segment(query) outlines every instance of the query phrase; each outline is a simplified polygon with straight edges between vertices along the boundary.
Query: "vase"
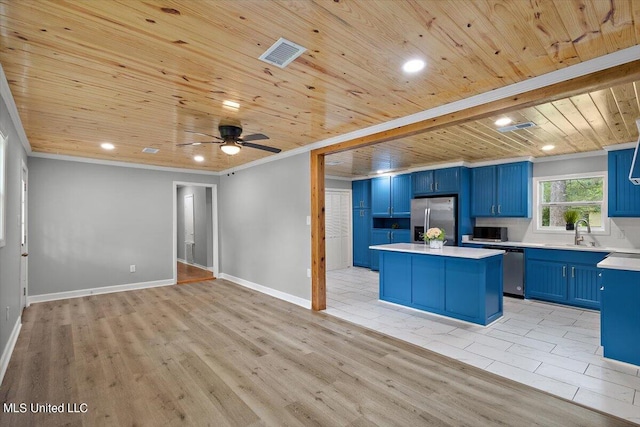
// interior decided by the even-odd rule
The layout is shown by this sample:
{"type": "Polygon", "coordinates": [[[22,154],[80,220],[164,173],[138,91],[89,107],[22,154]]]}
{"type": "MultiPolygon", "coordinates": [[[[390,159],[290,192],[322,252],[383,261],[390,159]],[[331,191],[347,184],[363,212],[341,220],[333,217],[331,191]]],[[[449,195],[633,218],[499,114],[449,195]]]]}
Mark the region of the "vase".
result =
{"type": "Polygon", "coordinates": [[[442,249],[443,245],[443,241],[441,240],[430,240],[429,243],[430,248],[433,249],[442,249]]]}

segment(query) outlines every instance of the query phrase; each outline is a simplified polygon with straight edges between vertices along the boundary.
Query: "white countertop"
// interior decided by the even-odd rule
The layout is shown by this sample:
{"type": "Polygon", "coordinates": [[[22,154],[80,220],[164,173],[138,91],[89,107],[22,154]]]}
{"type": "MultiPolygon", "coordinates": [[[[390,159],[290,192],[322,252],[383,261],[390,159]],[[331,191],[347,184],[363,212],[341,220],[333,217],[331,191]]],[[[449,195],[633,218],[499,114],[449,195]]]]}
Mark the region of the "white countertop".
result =
{"type": "Polygon", "coordinates": [[[479,259],[504,254],[505,250],[493,249],[488,249],[470,248],[451,246],[445,246],[441,249],[432,249],[427,245],[423,244],[401,243],[394,244],[370,246],[369,249],[378,250],[399,252],[420,254],[452,257],[474,259],[479,259]]]}
{"type": "Polygon", "coordinates": [[[640,255],[634,254],[622,254],[616,253],[609,256],[599,263],[597,265],[598,268],[615,269],[633,271],[640,271],[640,255]]]}
{"type": "Polygon", "coordinates": [[[500,242],[491,242],[473,241],[471,240],[462,242],[463,244],[486,245],[491,246],[510,247],[533,248],[549,249],[570,250],[596,252],[640,254],[640,249],[630,248],[624,248],[608,247],[579,245],[556,243],[536,243],[512,241],[500,242]]]}

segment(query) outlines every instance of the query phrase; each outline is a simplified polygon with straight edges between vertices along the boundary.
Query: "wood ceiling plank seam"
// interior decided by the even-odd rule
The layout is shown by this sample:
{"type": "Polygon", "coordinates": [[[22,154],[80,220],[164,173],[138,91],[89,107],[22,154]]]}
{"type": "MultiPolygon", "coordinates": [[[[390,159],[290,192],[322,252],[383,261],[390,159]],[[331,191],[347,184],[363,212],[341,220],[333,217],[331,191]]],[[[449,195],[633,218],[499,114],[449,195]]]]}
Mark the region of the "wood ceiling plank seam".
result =
{"type": "Polygon", "coordinates": [[[578,131],[558,109],[555,104],[552,102],[537,107],[537,110],[550,120],[566,135],[565,139],[575,152],[579,152],[581,147],[584,143],[583,141],[576,146],[576,135],[581,135],[578,131]]]}
{"type": "MultiPolygon", "coordinates": [[[[466,142],[467,140],[455,137],[451,134],[447,133],[448,134],[441,134],[438,136],[437,145],[442,146],[442,150],[445,151],[451,150],[455,152],[459,150],[464,153],[465,153],[464,160],[467,160],[467,155],[473,155],[480,156],[486,154],[486,148],[484,149],[474,142],[466,142]],[[459,149],[460,145],[464,146],[464,149],[459,149]]],[[[438,130],[433,132],[439,132],[438,130]]]]}
{"type": "Polygon", "coordinates": [[[504,151],[507,153],[514,153],[514,151],[519,153],[522,149],[517,148],[517,145],[527,148],[529,148],[517,142],[510,138],[495,137],[487,134],[478,129],[474,128],[472,122],[460,125],[456,127],[463,133],[480,141],[504,151]]]}
{"type": "Polygon", "coordinates": [[[592,3],[588,1],[574,2],[568,1],[554,2],[555,7],[558,8],[561,19],[565,22],[565,26],[568,30],[569,35],[582,61],[585,61],[609,53],[603,42],[603,37],[600,30],[600,24],[592,3]]]}
{"type": "Polygon", "coordinates": [[[636,45],[640,44],[640,0],[630,0],[631,2],[632,15],[635,29],[635,43],[636,45]]]}
{"type": "Polygon", "coordinates": [[[625,126],[621,124],[622,120],[620,111],[609,88],[601,91],[591,92],[590,95],[596,107],[607,124],[610,130],[616,137],[618,143],[628,142],[631,138],[625,126]]]}
{"type": "Polygon", "coordinates": [[[535,145],[530,141],[522,134],[519,133],[527,130],[514,130],[516,131],[502,133],[496,130],[494,126],[488,126],[481,122],[477,121],[468,123],[465,125],[474,129],[481,134],[486,136],[488,138],[492,138],[504,143],[511,145],[515,144],[520,146],[524,149],[530,150],[535,145]]]}
{"type": "Polygon", "coordinates": [[[592,0],[591,4],[594,11],[595,15],[600,23],[600,31],[604,40],[605,47],[609,53],[617,51],[621,43],[635,42],[635,33],[630,1],[628,0],[622,0],[607,2],[592,0]]]}
{"type": "Polygon", "coordinates": [[[486,15],[495,29],[495,34],[501,34],[500,38],[505,41],[505,45],[512,50],[514,54],[518,59],[517,64],[525,63],[529,69],[529,78],[536,73],[532,70],[545,69],[557,69],[557,65],[552,60],[549,56],[547,51],[542,45],[531,27],[526,33],[521,29],[517,29],[511,22],[522,20],[522,14],[515,9],[521,9],[521,3],[515,2],[506,2],[499,0],[484,0],[472,2],[482,15],[486,15]],[[506,15],[511,19],[503,19],[506,15]],[[489,14],[485,11],[490,11],[493,13],[489,14]],[[496,20],[494,16],[500,17],[496,20]]]}
{"type": "Polygon", "coordinates": [[[633,88],[632,86],[628,88],[622,85],[612,88],[612,92],[620,109],[622,119],[630,135],[633,137],[638,134],[637,131],[636,121],[640,116],[640,112],[636,108],[637,101],[633,97],[633,88]]]}
{"type": "Polygon", "coordinates": [[[576,109],[582,116],[585,122],[587,122],[591,128],[593,132],[598,138],[602,146],[611,145],[616,143],[616,138],[611,131],[607,123],[602,116],[593,101],[589,93],[579,96],[571,97],[570,100],[576,109]]]}
{"type": "Polygon", "coordinates": [[[580,110],[578,110],[571,98],[555,101],[552,103],[558,110],[562,114],[578,133],[585,137],[586,141],[591,141],[596,147],[590,150],[598,149],[597,150],[601,149],[604,141],[600,139],[599,135],[595,132],[591,125],[584,117],[580,110]]]}
{"type": "Polygon", "coordinates": [[[580,59],[568,33],[567,29],[558,11],[552,2],[531,2],[532,11],[529,15],[526,9],[521,8],[517,2],[511,2],[515,6],[514,13],[520,13],[524,22],[527,22],[553,62],[567,66],[579,63],[580,59]]]}
{"type": "Polygon", "coordinates": [[[556,142],[568,140],[568,135],[561,130],[556,124],[544,115],[544,113],[538,110],[537,107],[532,107],[525,109],[526,115],[530,121],[540,125],[540,129],[544,129],[545,132],[549,133],[551,138],[549,142],[555,145],[556,142]]]}

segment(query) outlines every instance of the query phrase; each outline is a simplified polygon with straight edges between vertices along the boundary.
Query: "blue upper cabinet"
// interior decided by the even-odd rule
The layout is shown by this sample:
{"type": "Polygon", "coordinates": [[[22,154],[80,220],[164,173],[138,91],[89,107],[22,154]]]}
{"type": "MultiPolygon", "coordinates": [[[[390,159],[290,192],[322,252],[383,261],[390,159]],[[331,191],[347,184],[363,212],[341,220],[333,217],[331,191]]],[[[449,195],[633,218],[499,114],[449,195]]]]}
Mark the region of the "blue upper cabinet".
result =
{"type": "Polygon", "coordinates": [[[531,217],[532,177],[532,162],[518,162],[513,163],[475,168],[471,170],[471,217],[531,217]]]}
{"type": "Polygon", "coordinates": [[[352,195],[353,207],[354,209],[365,208],[371,208],[371,180],[367,179],[368,180],[360,180],[352,182],[352,195]]]}
{"type": "Polygon", "coordinates": [[[634,149],[611,151],[608,154],[608,215],[611,217],[640,217],[640,187],[631,183],[629,179],[629,174],[633,157],[634,149]]]}
{"type": "Polygon", "coordinates": [[[405,174],[403,175],[378,177],[371,179],[371,204],[373,217],[409,217],[411,205],[411,174],[405,174]]]}
{"type": "Polygon", "coordinates": [[[453,167],[442,169],[417,172],[412,174],[413,192],[413,196],[421,196],[435,194],[449,194],[458,192],[460,183],[460,167],[453,167]]]}

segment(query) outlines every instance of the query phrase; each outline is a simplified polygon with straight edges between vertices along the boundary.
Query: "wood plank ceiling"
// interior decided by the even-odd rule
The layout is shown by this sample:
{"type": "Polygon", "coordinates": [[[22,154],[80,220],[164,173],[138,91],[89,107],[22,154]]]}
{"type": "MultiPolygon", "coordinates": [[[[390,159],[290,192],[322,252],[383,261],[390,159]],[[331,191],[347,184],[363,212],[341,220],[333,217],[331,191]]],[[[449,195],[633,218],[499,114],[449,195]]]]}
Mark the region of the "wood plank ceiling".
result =
{"type": "MultiPolygon", "coordinates": [[[[234,121],[241,123],[245,133],[264,133],[272,138],[264,143],[286,151],[505,86],[639,44],[640,40],[640,0],[527,1],[459,0],[418,1],[354,0],[282,1],[243,0],[187,1],[90,0],[56,1],[0,0],[0,58],[29,140],[35,152],[214,171],[222,171],[271,155],[248,147],[232,158],[220,152],[217,144],[177,146],[186,143],[209,140],[187,131],[216,134],[219,122],[234,121]],[[309,49],[284,70],[262,62],[257,58],[281,36],[309,49]],[[427,61],[426,71],[412,76],[401,73],[402,62],[417,56],[427,61]],[[117,148],[109,153],[100,148],[102,142],[112,142],[117,148]],[[241,104],[236,110],[222,106],[225,99],[241,104]],[[158,154],[142,153],[144,147],[158,148],[158,154]],[[192,159],[197,153],[206,157],[201,164],[192,159]]],[[[360,177],[378,169],[395,170],[461,160],[478,161],[527,155],[538,156],[596,150],[606,145],[632,142],[638,135],[633,121],[640,116],[638,81],[521,110],[508,115],[516,122],[534,121],[536,127],[509,133],[498,133],[492,117],[327,157],[327,174],[360,177]],[[540,151],[548,143],[557,146],[552,152],[540,151]]]]}

